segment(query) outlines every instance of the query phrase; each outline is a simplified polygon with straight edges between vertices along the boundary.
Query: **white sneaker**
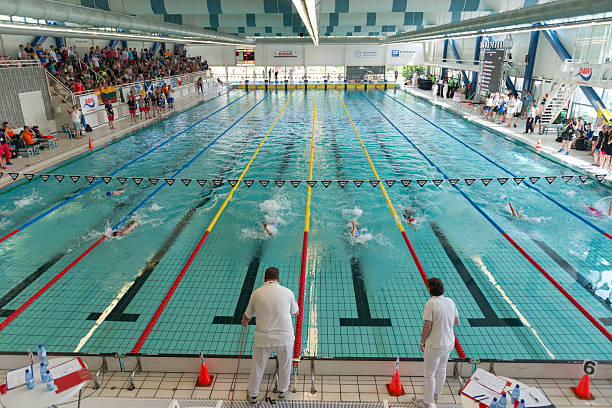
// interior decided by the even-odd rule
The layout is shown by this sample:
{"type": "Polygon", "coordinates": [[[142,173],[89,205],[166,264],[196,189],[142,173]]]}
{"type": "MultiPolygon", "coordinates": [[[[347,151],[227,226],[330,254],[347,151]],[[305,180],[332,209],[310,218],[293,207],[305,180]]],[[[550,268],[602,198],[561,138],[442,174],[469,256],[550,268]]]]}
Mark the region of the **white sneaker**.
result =
{"type": "Polygon", "coordinates": [[[423,399],[418,399],[415,397],[413,397],[412,404],[413,404],[415,408],[432,408],[432,405],[434,404],[429,404],[425,403],[423,399]]]}
{"type": "Polygon", "coordinates": [[[251,406],[257,404],[257,396],[252,396],[247,393],[247,400],[251,406]]]}

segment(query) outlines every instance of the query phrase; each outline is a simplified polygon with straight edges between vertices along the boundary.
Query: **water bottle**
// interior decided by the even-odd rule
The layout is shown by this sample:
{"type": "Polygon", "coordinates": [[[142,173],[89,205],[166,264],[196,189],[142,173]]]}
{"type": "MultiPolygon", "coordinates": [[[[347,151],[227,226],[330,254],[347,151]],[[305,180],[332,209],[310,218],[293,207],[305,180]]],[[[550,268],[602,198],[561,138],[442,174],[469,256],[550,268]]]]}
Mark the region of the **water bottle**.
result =
{"type": "Polygon", "coordinates": [[[45,380],[46,386],[48,391],[52,391],[55,390],[55,386],[51,372],[48,369],[46,372],[46,382],[45,380]]]}
{"type": "Polygon", "coordinates": [[[524,399],[521,399],[519,405],[518,403],[518,407],[516,408],[525,408],[525,403],[524,399]]]}
{"type": "Polygon", "coordinates": [[[25,374],[25,378],[27,389],[31,389],[30,390],[34,388],[35,384],[32,372],[28,369],[26,369],[25,374]]]}
{"type": "Polygon", "coordinates": [[[513,391],[512,390],[511,400],[514,406],[520,399],[520,389],[518,384],[516,384],[516,385],[513,391]]]}
{"type": "Polygon", "coordinates": [[[497,408],[499,407],[497,398],[495,396],[489,406],[489,408],[497,408]]]}
{"type": "Polygon", "coordinates": [[[506,394],[504,391],[501,395],[500,400],[499,398],[498,408],[506,408],[507,403],[507,399],[506,394]]]}
{"type": "Polygon", "coordinates": [[[44,362],[46,366],[47,364],[48,366],[48,362],[46,350],[41,343],[39,345],[37,353],[38,354],[39,362],[44,362]]]}
{"type": "Polygon", "coordinates": [[[46,381],[46,377],[47,367],[44,362],[41,362],[40,365],[40,373],[42,382],[45,383],[46,381]]]}

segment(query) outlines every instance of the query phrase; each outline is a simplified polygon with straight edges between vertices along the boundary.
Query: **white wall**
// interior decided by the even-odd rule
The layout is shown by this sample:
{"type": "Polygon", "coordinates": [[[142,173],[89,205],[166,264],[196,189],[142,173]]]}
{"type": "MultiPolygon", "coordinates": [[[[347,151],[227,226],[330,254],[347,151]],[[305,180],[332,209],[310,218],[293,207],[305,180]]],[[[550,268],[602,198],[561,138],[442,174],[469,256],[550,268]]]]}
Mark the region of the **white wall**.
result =
{"type": "MultiPolygon", "coordinates": [[[[280,44],[274,44],[256,45],[255,50],[255,66],[324,66],[351,65],[355,66],[390,65],[417,65],[423,63],[423,50],[421,44],[412,43],[408,44],[382,46],[369,44],[359,45],[322,45],[318,46],[301,44],[296,45],[280,44]],[[291,51],[297,56],[287,57],[275,57],[274,53],[279,51],[291,51]],[[393,50],[397,50],[399,55],[393,56],[393,50]]],[[[187,47],[189,56],[200,56],[208,60],[210,66],[235,66],[235,46],[222,46],[192,45],[187,47]]]]}

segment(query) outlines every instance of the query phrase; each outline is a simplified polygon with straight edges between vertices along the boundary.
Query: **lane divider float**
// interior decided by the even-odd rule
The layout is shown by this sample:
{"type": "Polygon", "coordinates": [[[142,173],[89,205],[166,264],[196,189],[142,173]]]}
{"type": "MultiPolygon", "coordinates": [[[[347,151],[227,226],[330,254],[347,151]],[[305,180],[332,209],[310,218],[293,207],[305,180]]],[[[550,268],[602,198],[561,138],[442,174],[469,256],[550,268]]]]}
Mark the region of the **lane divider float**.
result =
{"type": "MultiPolygon", "coordinates": [[[[382,183],[378,183],[380,190],[383,195],[395,221],[408,248],[415,264],[426,286],[428,278],[412,244],[408,237],[398,216],[382,183]]],[[[336,90],[342,104],[351,124],[364,152],[377,181],[381,179],[380,178],[375,168],[373,163],[350,115],[339,92],[336,90]]],[[[467,357],[456,335],[455,336],[455,348],[460,358],[465,359],[467,357]]]]}
{"type": "Polygon", "coordinates": [[[212,220],[186,262],[170,288],[143,332],[134,346],[131,352],[138,353],[144,344],[174,293],[188,269],[203,245],[211,231],[229,202],[233,196],[241,181],[259,152],[262,146],[271,132],[293,95],[295,90],[287,99],[281,110],[274,120],[264,137],[246,166],[240,175],[237,182],[233,187],[212,220]]]}

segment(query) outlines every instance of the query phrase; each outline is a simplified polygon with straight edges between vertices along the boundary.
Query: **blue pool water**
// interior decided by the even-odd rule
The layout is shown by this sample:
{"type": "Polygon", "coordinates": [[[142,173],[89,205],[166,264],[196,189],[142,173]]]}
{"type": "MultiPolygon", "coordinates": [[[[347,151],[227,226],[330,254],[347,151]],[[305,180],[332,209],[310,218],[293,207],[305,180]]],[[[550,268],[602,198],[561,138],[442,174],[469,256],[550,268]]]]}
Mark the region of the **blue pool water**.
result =
{"type": "MultiPolygon", "coordinates": [[[[362,186],[317,185],[313,188],[308,252],[302,355],[316,357],[417,358],[423,306],[429,295],[381,192],[367,181],[376,179],[341,102],[342,97],[381,180],[415,180],[406,188],[399,181],[386,189],[397,212],[412,205],[417,211],[417,231],[403,224],[427,275],[441,277],[463,320],[455,332],[468,357],[516,359],[610,359],[612,345],[493,225],[504,230],[608,330],[612,329],[610,240],[587,223],[607,232],[612,231],[610,219],[590,216],[586,206],[594,206],[605,214],[611,191],[593,180],[538,182],[535,187],[576,214],[572,215],[535,190],[510,181],[500,186],[497,177],[567,175],[575,172],[400,91],[327,91],[317,91],[313,172],[314,180],[367,180],[362,186]],[[406,138],[450,178],[494,178],[488,187],[477,181],[469,187],[462,181],[457,185],[474,204],[449,184],[419,186],[416,180],[444,178],[406,138]],[[358,241],[350,236],[349,221],[356,220],[362,233],[358,241]],[[517,220],[509,215],[508,200],[526,217],[517,220]],[[485,160],[476,150],[500,166],[485,160]],[[449,134],[473,148],[468,149],[449,134]]],[[[250,291],[262,283],[265,268],[276,265],[281,271],[281,282],[298,292],[307,185],[276,187],[273,180],[306,180],[308,172],[314,107],[314,90],[290,92],[231,92],[139,132],[61,168],[60,174],[105,175],[212,113],[220,111],[116,174],[127,177],[169,177],[188,164],[176,177],[208,180],[207,185],[176,183],[172,186],[126,183],[123,195],[107,198],[105,192],[120,188],[119,182],[97,185],[0,244],[0,276],[2,280],[0,315],[4,320],[126,216],[140,223],[131,234],[102,241],[0,331],[0,351],[21,351],[43,342],[51,351],[130,352],[232,187],[226,182],[217,188],[210,179],[237,179],[289,97],[289,101],[244,178],[271,181],[265,189],[256,181],[250,188],[241,184],[183,278],[140,351],[147,353],[177,353],[238,354],[241,331],[239,321],[250,291]],[[277,232],[271,239],[262,227],[264,220],[277,232]]],[[[0,237],[89,186],[85,180],[45,183],[38,179],[0,192],[0,237]]]]}

